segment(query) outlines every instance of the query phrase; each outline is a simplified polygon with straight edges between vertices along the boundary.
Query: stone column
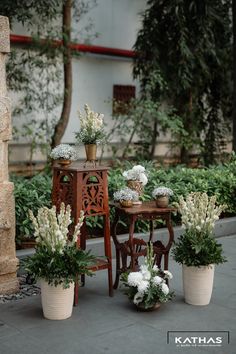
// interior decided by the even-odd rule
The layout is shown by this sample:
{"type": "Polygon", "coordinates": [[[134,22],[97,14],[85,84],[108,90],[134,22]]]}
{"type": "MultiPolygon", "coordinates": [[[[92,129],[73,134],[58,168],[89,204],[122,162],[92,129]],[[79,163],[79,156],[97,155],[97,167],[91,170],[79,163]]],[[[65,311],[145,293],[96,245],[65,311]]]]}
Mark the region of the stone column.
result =
{"type": "Polygon", "coordinates": [[[7,17],[0,16],[0,294],[9,294],[19,290],[19,285],[16,272],[18,264],[18,259],[16,258],[15,245],[15,208],[13,191],[14,187],[13,183],[9,182],[8,169],[8,142],[11,138],[11,120],[10,101],[7,96],[5,63],[7,55],[10,51],[9,23],[7,17]]]}

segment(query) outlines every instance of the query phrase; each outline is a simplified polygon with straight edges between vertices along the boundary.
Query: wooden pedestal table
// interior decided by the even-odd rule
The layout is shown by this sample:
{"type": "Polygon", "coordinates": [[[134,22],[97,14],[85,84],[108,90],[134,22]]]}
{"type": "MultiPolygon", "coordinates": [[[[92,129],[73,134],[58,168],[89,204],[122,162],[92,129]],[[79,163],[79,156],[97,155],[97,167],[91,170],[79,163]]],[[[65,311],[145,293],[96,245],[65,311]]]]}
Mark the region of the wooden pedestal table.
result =
{"type": "MultiPolygon", "coordinates": [[[[108,167],[84,167],[73,162],[70,166],[57,166],[53,167],[53,180],[52,201],[59,211],[61,202],[71,206],[73,220],[77,223],[82,209],[84,211],[85,219],[84,223],[81,229],[81,234],[78,240],[78,246],[85,250],[86,246],[87,231],[86,224],[86,218],[99,215],[104,217],[104,247],[105,255],[104,259],[98,259],[95,265],[89,269],[96,270],[108,269],[109,296],[113,296],[112,277],[112,261],[111,250],[110,227],[109,212],[107,174],[108,167]]],[[[78,284],[75,285],[75,305],[78,305],[78,284]]],[[[83,283],[84,281],[84,277],[82,277],[83,283]]]]}
{"type": "Polygon", "coordinates": [[[138,220],[148,220],[150,223],[150,234],[148,242],[152,242],[156,265],[161,268],[162,258],[164,258],[164,270],[168,270],[169,251],[174,239],[174,234],[171,222],[171,213],[176,210],[173,208],[157,208],[154,200],[149,202],[143,202],[142,205],[129,208],[122,207],[117,203],[110,204],[115,208],[115,218],[112,227],[112,235],[116,251],[116,277],[114,285],[114,290],[118,287],[120,275],[122,272],[131,271],[137,271],[139,267],[138,258],[146,255],[147,242],[141,238],[134,237],[135,222],[138,220]],[[168,239],[165,245],[159,240],[153,240],[153,220],[163,220],[165,223],[168,230],[168,239]],[[121,242],[119,240],[116,233],[117,225],[119,222],[121,216],[125,216],[129,222],[129,237],[127,241],[121,242]],[[130,257],[130,263],[128,266],[128,257],[130,257]]]}

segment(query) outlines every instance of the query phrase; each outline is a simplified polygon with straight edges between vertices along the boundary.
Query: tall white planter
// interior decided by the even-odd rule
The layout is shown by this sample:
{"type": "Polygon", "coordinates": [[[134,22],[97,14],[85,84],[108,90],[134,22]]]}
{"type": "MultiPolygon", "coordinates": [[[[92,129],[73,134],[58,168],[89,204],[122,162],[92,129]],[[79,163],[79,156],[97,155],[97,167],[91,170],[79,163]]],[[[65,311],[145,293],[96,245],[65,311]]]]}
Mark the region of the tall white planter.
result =
{"type": "Polygon", "coordinates": [[[41,285],[41,298],[44,317],[51,320],[61,320],[69,318],[72,314],[74,294],[74,283],[71,283],[69,288],[64,289],[62,284],[56,286],[48,284],[45,280],[41,279],[40,281],[41,285]]]}
{"type": "Polygon", "coordinates": [[[194,305],[209,305],[212,293],[214,276],[214,264],[212,264],[208,266],[202,266],[198,267],[190,266],[183,265],[182,269],[183,273],[183,285],[185,301],[186,303],[194,305]]]}

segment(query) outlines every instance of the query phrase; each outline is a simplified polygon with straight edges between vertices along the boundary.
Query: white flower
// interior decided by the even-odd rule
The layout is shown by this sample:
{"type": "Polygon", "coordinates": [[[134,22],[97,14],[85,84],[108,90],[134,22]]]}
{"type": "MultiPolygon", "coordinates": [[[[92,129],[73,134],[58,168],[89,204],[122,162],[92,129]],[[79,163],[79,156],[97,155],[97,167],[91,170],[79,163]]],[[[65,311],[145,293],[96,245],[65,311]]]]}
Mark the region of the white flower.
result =
{"type": "Polygon", "coordinates": [[[139,283],[138,288],[138,292],[143,293],[145,293],[147,290],[149,286],[149,282],[147,280],[143,280],[139,283]]]}
{"type": "Polygon", "coordinates": [[[133,190],[129,189],[131,188],[126,187],[118,191],[113,194],[113,197],[115,201],[126,200],[137,201],[139,198],[139,196],[137,192],[133,190]]]}
{"type": "Polygon", "coordinates": [[[165,275],[170,279],[174,278],[173,277],[172,273],[170,271],[166,270],[164,270],[165,275]]]}
{"type": "Polygon", "coordinates": [[[147,177],[147,173],[144,167],[140,165],[135,165],[137,166],[133,166],[133,168],[129,170],[123,172],[123,177],[127,180],[133,180],[141,182],[144,185],[146,185],[148,181],[147,177]]]}
{"type": "Polygon", "coordinates": [[[146,185],[148,181],[148,180],[145,174],[143,173],[141,173],[139,179],[140,182],[144,185],[146,185]]]}
{"type": "Polygon", "coordinates": [[[166,283],[163,282],[161,285],[163,293],[166,295],[168,295],[169,291],[169,288],[166,283]]]}
{"type": "Polygon", "coordinates": [[[133,302],[133,303],[137,305],[141,302],[142,302],[143,298],[143,293],[137,292],[134,297],[133,302]]]}
{"type": "Polygon", "coordinates": [[[67,144],[61,144],[57,146],[51,151],[50,157],[55,160],[60,159],[76,160],[77,158],[77,153],[75,149],[71,146],[67,144]]]}
{"type": "Polygon", "coordinates": [[[157,187],[159,188],[155,188],[152,193],[153,198],[156,198],[158,196],[173,196],[174,193],[173,192],[170,188],[164,187],[157,187]]]}
{"type": "Polygon", "coordinates": [[[159,271],[159,267],[155,264],[153,267],[154,272],[155,271],[159,271]]]}
{"type": "Polygon", "coordinates": [[[161,284],[163,282],[163,278],[162,278],[159,276],[155,276],[153,279],[153,283],[157,285],[161,284]]]}
{"type": "Polygon", "coordinates": [[[151,275],[150,271],[146,270],[147,271],[142,272],[143,278],[145,280],[150,280],[151,279],[151,275]]]}
{"type": "Polygon", "coordinates": [[[142,274],[139,272],[130,272],[128,276],[128,280],[127,280],[129,285],[134,287],[139,285],[142,282],[143,278],[142,274]]]}

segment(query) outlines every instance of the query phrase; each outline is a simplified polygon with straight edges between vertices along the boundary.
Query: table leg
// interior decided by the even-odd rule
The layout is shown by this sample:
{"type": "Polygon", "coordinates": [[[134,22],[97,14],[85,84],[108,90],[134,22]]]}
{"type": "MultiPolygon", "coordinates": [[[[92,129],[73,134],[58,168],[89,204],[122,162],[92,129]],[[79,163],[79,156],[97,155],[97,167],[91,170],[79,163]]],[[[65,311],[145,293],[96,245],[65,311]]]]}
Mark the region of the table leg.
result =
{"type": "Polygon", "coordinates": [[[136,219],[134,215],[133,214],[130,218],[129,236],[130,249],[131,259],[130,267],[131,265],[131,270],[134,271],[136,270],[136,266],[135,261],[134,252],[133,237],[134,233],[135,221],[136,219]]]}
{"type": "Polygon", "coordinates": [[[112,227],[112,236],[116,251],[116,276],[115,281],[113,287],[115,289],[117,289],[119,283],[120,273],[120,244],[117,238],[116,231],[117,225],[119,221],[119,216],[116,210],[114,221],[112,227]]]}

